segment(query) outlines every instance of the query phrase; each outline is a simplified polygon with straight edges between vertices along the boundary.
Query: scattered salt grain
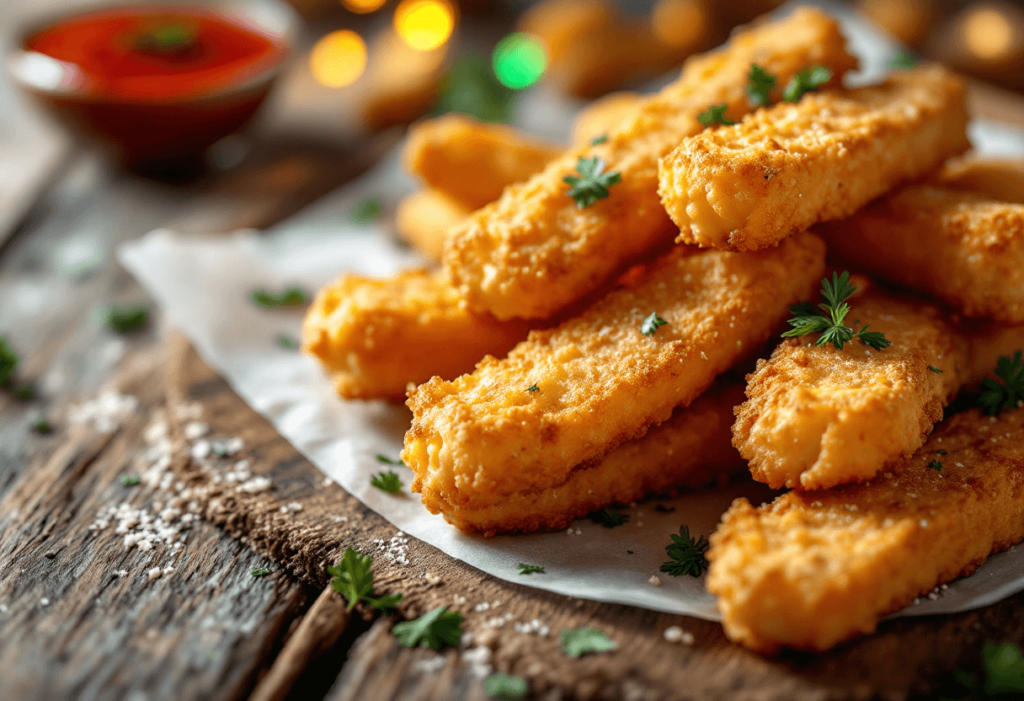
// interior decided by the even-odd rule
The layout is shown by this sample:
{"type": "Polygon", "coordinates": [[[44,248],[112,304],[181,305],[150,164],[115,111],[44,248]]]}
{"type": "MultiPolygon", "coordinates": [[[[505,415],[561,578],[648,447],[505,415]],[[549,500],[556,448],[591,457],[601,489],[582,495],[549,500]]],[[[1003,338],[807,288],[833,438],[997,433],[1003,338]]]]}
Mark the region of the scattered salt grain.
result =
{"type": "Polygon", "coordinates": [[[136,412],[138,405],[138,400],[134,396],[122,395],[108,389],[94,399],[85,402],[70,409],[68,413],[68,420],[70,424],[91,425],[98,433],[112,433],[120,427],[122,421],[136,412]]]}
{"type": "Polygon", "coordinates": [[[432,656],[418,661],[416,666],[418,671],[428,674],[433,674],[438,672],[445,667],[446,660],[443,655],[434,655],[432,656]]]}
{"type": "Polygon", "coordinates": [[[147,570],[147,580],[152,581],[162,576],[163,572],[160,567],[155,567],[147,570]]]}
{"type": "Polygon", "coordinates": [[[44,607],[49,605],[50,604],[50,600],[49,599],[44,597],[40,599],[40,605],[44,607]]]}
{"type": "Polygon", "coordinates": [[[653,574],[648,581],[652,586],[661,587],[662,583],[659,577],[653,574]]]}
{"type": "Polygon", "coordinates": [[[210,429],[208,424],[201,422],[189,422],[184,429],[184,434],[187,439],[191,441],[197,440],[208,434],[210,429]]]}
{"type": "Polygon", "coordinates": [[[461,656],[462,660],[469,666],[469,671],[472,676],[479,678],[483,678],[489,675],[493,668],[489,663],[491,656],[491,650],[483,645],[464,651],[461,656]]]}

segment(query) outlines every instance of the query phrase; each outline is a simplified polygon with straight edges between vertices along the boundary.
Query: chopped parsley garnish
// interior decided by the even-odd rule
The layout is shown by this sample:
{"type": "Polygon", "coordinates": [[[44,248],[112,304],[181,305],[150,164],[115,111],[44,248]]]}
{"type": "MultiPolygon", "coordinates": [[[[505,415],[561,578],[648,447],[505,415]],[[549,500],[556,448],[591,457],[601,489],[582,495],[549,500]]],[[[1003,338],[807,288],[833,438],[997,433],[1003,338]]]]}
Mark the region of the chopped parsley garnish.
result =
{"type": "Polygon", "coordinates": [[[534,384],[529,387],[528,387],[526,391],[531,392],[535,392],[539,391],[539,387],[535,384],[534,384]]]}
{"type": "Polygon", "coordinates": [[[831,283],[826,277],[822,282],[822,296],[826,301],[816,307],[806,301],[791,308],[792,318],[787,321],[794,328],[782,334],[783,338],[798,337],[820,332],[816,345],[821,346],[832,343],[834,347],[840,350],[855,337],[862,343],[877,350],[882,350],[892,344],[881,332],[868,332],[868,325],[856,333],[843,323],[851,308],[845,301],[857,289],[849,281],[849,273],[845,271],[840,275],[833,273],[831,283]]]}
{"type": "Polygon", "coordinates": [[[226,441],[215,440],[210,442],[210,451],[220,458],[228,457],[231,452],[226,441]]]}
{"type": "Polygon", "coordinates": [[[378,219],[383,212],[383,206],[380,199],[371,197],[360,200],[353,208],[351,212],[351,219],[354,224],[362,226],[367,225],[378,219]]]}
{"type": "Polygon", "coordinates": [[[282,334],[277,336],[276,341],[279,347],[289,350],[293,350],[299,348],[299,341],[296,339],[290,336],[282,334]]]}
{"type": "Polygon", "coordinates": [[[928,369],[931,371],[938,374],[942,374],[943,372],[942,370],[936,367],[928,365],[928,369]]]}
{"type": "Polygon", "coordinates": [[[956,682],[962,686],[970,699],[1004,699],[1019,698],[1024,692],[1024,658],[1018,645],[1009,642],[1001,644],[986,643],[982,650],[983,681],[979,681],[978,677],[960,668],[955,674],[956,682]]]}
{"type": "Polygon", "coordinates": [[[771,103],[771,91],[776,85],[777,81],[776,77],[769,73],[762,67],[752,63],[748,78],[748,83],[746,91],[750,104],[755,107],[765,106],[771,103]]]}
{"type": "Polygon", "coordinates": [[[331,584],[334,589],[348,600],[348,609],[351,610],[359,600],[364,600],[374,608],[380,610],[391,610],[402,600],[402,593],[377,596],[373,586],[372,557],[363,555],[349,546],[345,551],[341,560],[337,565],[328,567],[327,571],[333,578],[331,584]]]}
{"type": "Polygon", "coordinates": [[[603,632],[595,628],[581,628],[579,629],[566,629],[561,632],[561,641],[562,649],[569,657],[576,658],[588,653],[595,653],[615,650],[618,645],[603,632]]]}
{"type": "Polygon", "coordinates": [[[52,433],[53,429],[50,423],[44,418],[40,418],[33,423],[32,427],[35,432],[43,435],[52,433]]]}
{"type": "Polygon", "coordinates": [[[6,337],[0,337],[0,387],[10,387],[13,381],[14,374],[20,361],[19,356],[10,344],[6,337]]]}
{"type": "Polygon", "coordinates": [[[392,630],[401,646],[408,647],[421,646],[439,650],[446,646],[458,646],[462,633],[461,625],[463,618],[459,612],[447,611],[446,607],[441,606],[414,620],[400,623],[395,625],[392,630]]]}
{"type": "Polygon", "coordinates": [[[716,124],[726,125],[726,126],[735,124],[735,122],[729,120],[724,116],[728,106],[727,104],[710,106],[705,112],[700,113],[697,117],[698,121],[706,128],[716,124]]]}
{"type": "Polygon", "coordinates": [[[668,324],[668,322],[659,316],[656,312],[652,312],[649,316],[644,319],[641,326],[641,331],[642,335],[649,336],[654,334],[657,330],[660,327],[668,324]]]}
{"type": "Polygon", "coordinates": [[[898,70],[914,68],[918,62],[916,58],[910,51],[902,50],[892,57],[889,62],[889,68],[898,70]]]}
{"type": "Polygon", "coordinates": [[[390,470],[386,472],[381,472],[371,478],[371,485],[382,491],[389,493],[400,493],[402,486],[402,482],[397,474],[390,470]]]}
{"type": "Polygon", "coordinates": [[[684,525],[680,527],[680,535],[671,535],[672,543],[665,547],[670,559],[661,566],[660,571],[673,576],[688,575],[694,577],[699,577],[707,569],[708,565],[705,554],[709,546],[707,539],[703,535],[698,539],[694,539],[690,536],[688,526],[684,525]]]}
{"type": "Polygon", "coordinates": [[[941,472],[943,468],[943,464],[937,459],[929,463],[928,467],[934,470],[941,472]]]}
{"type": "Polygon", "coordinates": [[[528,683],[524,678],[513,675],[496,673],[488,676],[483,682],[484,691],[490,698],[499,699],[503,701],[518,701],[525,698],[528,692],[528,683]]]}
{"type": "Polygon", "coordinates": [[[783,93],[783,99],[788,102],[798,102],[804,94],[815,91],[822,86],[828,83],[832,76],[831,70],[823,65],[804,68],[795,74],[786,87],[783,93]]]}
{"type": "Polygon", "coordinates": [[[605,528],[612,528],[624,525],[628,520],[628,516],[615,509],[604,508],[590,514],[589,517],[593,522],[605,528]]]}
{"type": "Polygon", "coordinates": [[[250,575],[254,577],[262,577],[267,575],[271,573],[271,569],[256,567],[252,567],[250,571],[250,575]]]}
{"type": "Polygon", "coordinates": [[[942,449],[939,449],[935,451],[936,454],[941,455],[947,455],[947,451],[946,451],[942,449]]]}
{"type": "Polygon", "coordinates": [[[260,289],[256,290],[251,293],[251,300],[258,305],[267,308],[271,308],[302,305],[308,303],[310,299],[307,293],[300,286],[291,286],[280,293],[276,294],[264,289],[260,289]]]}
{"type": "Polygon", "coordinates": [[[11,391],[12,396],[19,401],[26,402],[32,400],[35,395],[34,386],[30,383],[24,383],[15,385],[11,391]]]}
{"type": "Polygon", "coordinates": [[[101,310],[101,316],[104,326],[115,333],[128,333],[143,328],[148,323],[149,309],[143,304],[110,304],[101,310]]]}
{"type": "Polygon", "coordinates": [[[590,143],[593,147],[607,142],[608,138],[608,134],[602,134],[595,137],[590,140],[590,143]]]}
{"type": "Polygon", "coordinates": [[[1024,361],[1022,361],[1022,351],[1018,349],[1012,357],[1000,356],[996,364],[995,374],[1002,382],[987,377],[982,382],[980,395],[977,401],[987,416],[998,416],[1003,409],[1008,409],[1017,406],[1020,401],[1024,400],[1024,361]]]}
{"type": "Polygon", "coordinates": [[[140,477],[135,475],[122,475],[120,478],[120,483],[124,486],[135,486],[140,484],[140,477]]]}
{"type": "Polygon", "coordinates": [[[379,463],[395,466],[405,466],[401,460],[395,460],[391,459],[386,456],[381,454],[377,454],[376,459],[379,463]]]}
{"type": "Polygon", "coordinates": [[[594,204],[597,200],[609,197],[609,188],[621,181],[621,176],[619,172],[604,173],[605,162],[599,157],[588,158],[579,157],[576,168],[580,176],[564,176],[562,181],[571,186],[568,196],[576,201],[578,207],[582,209],[594,204]]]}
{"type": "Polygon", "coordinates": [[[519,563],[518,566],[519,570],[518,575],[545,574],[545,569],[543,566],[531,565],[523,563],[519,563]]]}

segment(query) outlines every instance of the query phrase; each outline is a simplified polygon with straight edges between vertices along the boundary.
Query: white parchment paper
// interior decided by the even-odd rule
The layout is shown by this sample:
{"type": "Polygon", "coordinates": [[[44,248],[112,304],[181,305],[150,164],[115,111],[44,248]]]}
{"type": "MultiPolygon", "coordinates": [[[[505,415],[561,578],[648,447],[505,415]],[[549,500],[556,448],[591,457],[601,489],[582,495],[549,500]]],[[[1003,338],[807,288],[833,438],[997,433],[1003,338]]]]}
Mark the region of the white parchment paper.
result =
{"type": "MultiPolygon", "coordinates": [[[[463,535],[440,517],[427,513],[416,494],[389,495],[370,486],[370,477],[383,468],[374,458],[380,453],[397,459],[410,415],[404,406],[379,402],[340,401],[314,360],[276,344],[279,335],[300,337],[301,315],[291,311],[260,309],[248,300],[252,289],[281,289],[294,283],[312,291],[347,271],[383,276],[422,262],[415,253],[397,245],[389,224],[395,203],[414,186],[392,154],[363,178],[267,233],[246,231],[215,238],[184,237],[167,230],[155,231],[119,250],[120,259],[162,307],[170,323],[182,330],[209,364],[221,373],[241,396],[323,472],[401,530],[496,577],[574,597],[620,603],[714,620],[720,618],[702,579],[659,575],[669,537],[686,523],[692,534],[711,534],[732,499],[743,494],[756,504],[772,498],[769,489],[753,483],[630,507],[627,525],[609,530],[583,519],[567,532],[487,539],[463,535]],[[385,202],[385,216],[367,228],[354,226],[349,215],[354,205],[368,195],[385,202]],[[516,571],[519,562],[545,566],[545,575],[520,576],[516,571]],[[648,581],[658,574],[661,587],[648,581]]],[[[948,613],[984,606],[1024,589],[1024,547],[995,556],[972,576],[952,583],[940,598],[909,607],[896,616],[948,613]]],[[[566,134],[575,105],[541,89],[524,97],[520,126],[549,136],[566,134]]],[[[879,78],[897,47],[861,20],[830,4],[827,9],[844,17],[846,32],[863,60],[865,81],[879,78]]],[[[994,124],[975,123],[970,134],[981,151],[1024,156],[1024,131],[994,124]]],[[[411,482],[411,471],[396,467],[406,486],[411,482]]]]}

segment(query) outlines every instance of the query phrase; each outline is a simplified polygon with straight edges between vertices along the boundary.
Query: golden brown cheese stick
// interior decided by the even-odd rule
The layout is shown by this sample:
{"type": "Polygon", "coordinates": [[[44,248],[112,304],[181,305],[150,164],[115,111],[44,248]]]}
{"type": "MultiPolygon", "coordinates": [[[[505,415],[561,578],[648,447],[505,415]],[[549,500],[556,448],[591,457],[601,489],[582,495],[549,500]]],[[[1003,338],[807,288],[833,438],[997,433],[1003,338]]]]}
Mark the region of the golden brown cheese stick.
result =
{"type": "Polygon", "coordinates": [[[317,357],[331,375],[339,394],[346,399],[399,399],[405,397],[408,383],[421,383],[433,376],[453,378],[472,369],[477,361],[487,354],[502,355],[527,335],[528,327],[520,322],[499,322],[490,317],[470,313],[461,306],[457,295],[440,274],[414,269],[383,281],[350,274],[321,289],[307,313],[303,330],[303,350],[317,357]]]}
{"type": "Polygon", "coordinates": [[[937,179],[943,186],[983,193],[997,200],[1009,203],[1024,204],[1024,159],[1009,159],[988,157],[970,154],[962,159],[956,159],[945,165],[937,179]]]}
{"type": "Polygon", "coordinates": [[[899,284],[934,296],[968,317],[987,317],[1010,323],[1024,323],[1024,205],[1004,202],[982,193],[931,184],[911,186],[876,201],[847,219],[823,225],[820,229],[827,237],[831,251],[851,264],[899,284]]]}
{"type": "Polygon", "coordinates": [[[661,161],[659,168],[661,201],[680,230],[679,241],[730,250],[760,250],[818,222],[849,216],[869,201],[900,184],[929,173],[950,157],[967,150],[965,90],[961,81],[937,65],[895,73],[882,85],[847,91],[834,91],[805,95],[797,104],[782,103],[751,115],[738,124],[709,130],[685,141],[661,161]]]}
{"type": "Polygon", "coordinates": [[[441,260],[444,242],[451,228],[463,220],[471,212],[439,190],[423,189],[412,193],[401,200],[397,208],[395,225],[400,237],[430,260],[436,262],[441,260]]]}
{"type": "Polygon", "coordinates": [[[418,476],[413,485],[413,491],[422,491],[424,504],[434,513],[442,513],[449,522],[466,532],[483,534],[489,537],[499,533],[555,530],[567,527],[574,519],[616,503],[629,503],[651,494],[662,493],[681,488],[698,489],[722,483],[746,471],[746,464],[730,443],[733,407],[744,398],[742,383],[726,381],[702,394],[689,407],[676,409],[667,421],[652,428],[644,436],[622,444],[603,457],[569,471],[562,483],[537,491],[522,491],[507,496],[498,503],[480,508],[452,504],[440,493],[422,483],[418,476]]]}
{"type": "Polygon", "coordinates": [[[921,446],[948,403],[968,378],[968,343],[939,307],[909,298],[871,291],[853,298],[847,323],[857,330],[869,325],[872,331],[883,332],[892,345],[878,352],[854,340],[841,349],[815,345],[819,334],[782,341],[768,360],[760,360],[748,379],[747,401],[738,407],[733,444],[748,461],[754,478],[775,488],[815,489],[870,479],[887,463],[910,455],[921,446]]]}
{"type": "Polygon", "coordinates": [[[644,97],[639,93],[624,91],[610,94],[594,101],[580,112],[573,123],[571,135],[573,144],[580,145],[587,144],[596,137],[605,136],[622,122],[631,117],[644,97]]]}
{"type": "Polygon", "coordinates": [[[779,248],[760,254],[736,254],[677,247],[650,266],[633,285],[617,289],[577,316],[549,330],[534,331],[503,360],[484,358],[473,372],[448,383],[437,377],[410,392],[408,404],[414,413],[402,459],[416,474],[415,487],[455,506],[477,509],[498,504],[517,492],[542,490],[565,482],[570,472],[668,419],[674,407],[687,405],[742,355],[768,338],[794,300],[808,294],[823,270],[824,244],[810,234],[803,234],[779,248]],[[644,321],[654,312],[667,322],[649,335],[642,333],[644,321]]]}
{"type": "Polygon", "coordinates": [[[450,114],[421,122],[410,128],[404,152],[405,169],[421,178],[430,187],[441,191],[469,210],[475,210],[497,199],[507,185],[527,179],[539,171],[550,161],[563,152],[563,147],[531,139],[515,129],[499,125],[483,123],[460,114],[450,114]]]}
{"type": "Polygon", "coordinates": [[[745,92],[751,63],[756,62],[784,80],[812,63],[830,66],[837,80],[857,63],[845,50],[845,43],[835,22],[818,10],[802,8],[785,19],[740,31],[724,49],[688,60],[679,79],[656,95],[645,98],[634,113],[609,133],[608,141],[596,146],[585,145],[571,150],[526,182],[508,188],[497,201],[474,213],[464,224],[454,230],[445,251],[445,271],[473,309],[489,311],[499,318],[543,318],[597,289],[625,263],[675,235],[657,196],[657,161],[685,137],[703,129],[695,117],[710,105],[726,103],[734,120],[751,109],[745,92]],[[621,182],[611,187],[609,196],[582,210],[568,194],[569,187],[562,179],[575,173],[579,157],[603,158],[607,172],[620,172],[621,182]]]}
{"type": "Polygon", "coordinates": [[[966,325],[966,333],[970,348],[970,356],[967,385],[974,385],[993,373],[1000,356],[1012,357],[1017,350],[1024,350],[1024,325],[1010,325],[994,322],[980,322],[976,321],[966,325]]]}
{"type": "Polygon", "coordinates": [[[873,632],[881,616],[895,611],[938,585],[971,572],[993,552],[1009,547],[1024,537],[1024,410],[1005,411],[997,420],[973,410],[945,421],[908,463],[884,472],[870,482],[829,490],[788,493],[757,509],[744,499],[735,500],[710,542],[707,590],[716,595],[727,637],[764,654],[784,647],[822,651],[856,635],[873,632]],[[930,467],[934,460],[941,464],[941,471],[930,467]]]}

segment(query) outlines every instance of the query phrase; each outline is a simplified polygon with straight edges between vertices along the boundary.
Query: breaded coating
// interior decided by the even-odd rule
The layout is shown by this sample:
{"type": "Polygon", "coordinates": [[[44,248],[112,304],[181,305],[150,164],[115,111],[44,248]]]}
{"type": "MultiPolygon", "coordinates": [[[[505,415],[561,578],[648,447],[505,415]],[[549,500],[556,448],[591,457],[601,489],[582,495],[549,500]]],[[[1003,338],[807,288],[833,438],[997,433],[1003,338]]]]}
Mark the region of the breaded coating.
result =
{"type": "Polygon", "coordinates": [[[437,262],[441,260],[444,242],[451,228],[459,223],[472,212],[453,200],[441,191],[430,189],[426,189],[411,193],[400,201],[397,208],[395,224],[400,237],[430,260],[437,262]]]}
{"type": "Polygon", "coordinates": [[[847,91],[831,91],[806,95],[797,103],[781,103],[747,117],[737,125],[711,129],[683,141],[659,166],[661,202],[680,229],[679,241],[730,250],[760,250],[814,224],[851,215],[862,206],[896,186],[929,173],[947,159],[968,149],[965,92],[962,82],[940,66],[896,72],[882,85],[847,91]]]}
{"type": "Polygon", "coordinates": [[[498,503],[480,508],[454,505],[416,476],[412,489],[423,493],[423,502],[433,513],[442,513],[447,520],[464,532],[484,534],[489,537],[499,533],[557,530],[567,527],[574,519],[616,503],[629,503],[649,495],[681,489],[699,489],[723,483],[746,471],[746,464],[730,443],[733,408],[743,397],[743,385],[737,382],[726,382],[705,392],[688,407],[677,409],[666,422],[652,428],[644,436],[622,444],[604,457],[570,470],[562,482],[539,491],[523,491],[508,495],[498,503]]]}
{"type": "Polygon", "coordinates": [[[1008,326],[998,322],[976,321],[966,325],[966,334],[970,347],[970,356],[967,385],[975,385],[981,382],[985,377],[993,374],[1000,356],[1012,357],[1017,350],[1024,350],[1024,325],[1008,326]]]}
{"type": "Polygon", "coordinates": [[[442,510],[442,499],[453,507],[477,509],[502,503],[512,494],[541,491],[566,482],[572,470],[599,458],[622,443],[641,436],[650,426],[666,421],[675,407],[687,405],[742,355],[766,340],[785,316],[788,305],[808,294],[823,271],[824,245],[810,234],[803,234],[777,249],[760,254],[736,254],[677,247],[650,266],[632,285],[618,288],[580,314],[548,330],[534,331],[503,360],[484,358],[473,372],[448,383],[437,377],[410,392],[408,403],[414,416],[406,437],[402,460],[416,473],[415,487],[430,495],[427,507],[442,510]],[[654,312],[667,323],[644,335],[644,322],[654,312]]]}
{"type": "Polygon", "coordinates": [[[528,327],[520,322],[499,322],[488,316],[472,314],[460,305],[458,296],[440,273],[412,270],[384,280],[349,274],[322,289],[308,310],[303,329],[303,350],[317,357],[331,376],[339,395],[347,399],[402,399],[409,383],[421,383],[433,376],[452,378],[472,370],[478,360],[488,354],[501,356],[527,335],[528,327]]]}
{"type": "Polygon", "coordinates": [[[954,160],[946,164],[937,178],[940,185],[983,193],[996,200],[1016,204],[1024,204],[1024,159],[1006,159],[970,154],[963,158],[954,160]]]}
{"type": "Polygon", "coordinates": [[[638,93],[624,91],[610,94],[593,102],[581,111],[575,119],[571,131],[573,144],[580,145],[586,145],[596,137],[606,135],[624,121],[632,116],[644,97],[638,93]]]}
{"type": "Polygon", "coordinates": [[[1024,539],[1024,410],[1005,411],[996,419],[973,410],[945,421],[908,463],[885,472],[867,483],[830,490],[786,493],[767,506],[755,508],[744,498],[735,501],[710,539],[708,590],[717,596],[727,637],[764,654],[784,647],[822,651],[856,635],[873,632],[880,617],[897,610],[938,585],[974,571],[991,554],[1024,539]],[[934,460],[942,469],[929,468],[934,460]]]}
{"type": "Polygon", "coordinates": [[[823,225],[820,229],[827,237],[830,250],[851,264],[894,282],[936,297],[966,316],[991,318],[1015,324],[1024,322],[1024,205],[1000,201],[987,194],[931,184],[909,186],[896,193],[879,199],[847,219],[823,225]]]}
{"type": "Polygon", "coordinates": [[[745,93],[751,62],[765,66],[784,81],[809,64],[828,65],[838,78],[855,65],[835,22],[817,9],[802,8],[785,19],[740,31],[724,49],[688,60],[679,79],[655,95],[644,98],[631,117],[612,130],[603,145],[574,147],[526,182],[508,188],[497,201],[474,213],[464,224],[456,228],[446,247],[444,265],[449,277],[473,309],[489,311],[499,318],[543,318],[596,290],[629,261],[671,239],[675,233],[657,197],[657,160],[676,146],[682,138],[703,129],[695,117],[713,104],[726,103],[734,120],[751,109],[745,93]],[[607,172],[620,172],[621,181],[610,188],[610,196],[582,209],[568,195],[569,186],[562,179],[576,172],[578,158],[595,156],[604,160],[607,172]]]}
{"type": "Polygon", "coordinates": [[[523,133],[509,127],[481,122],[461,114],[450,114],[420,122],[410,128],[404,151],[405,169],[419,177],[430,187],[441,191],[469,210],[475,210],[497,199],[507,185],[526,180],[563,152],[562,147],[526,137],[523,133]]]}
{"type": "Polygon", "coordinates": [[[922,445],[946,406],[965,381],[968,370],[968,343],[939,307],[913,299],[871,290],[850,300],[851,311],[847,321],[855,331],[869,325],[872,331],[883,332],[892,345],[878,352],[854,340],[840,350],[831,345],[815,346],[818,334],[783,341],[768,360],[759,360],[755,371],[747,377],[747,401],[737,408],[733,444],[748,461],[754,478],[775,488],[817,489],[871,478],[887,463],[909,456],[922,445]]]}

